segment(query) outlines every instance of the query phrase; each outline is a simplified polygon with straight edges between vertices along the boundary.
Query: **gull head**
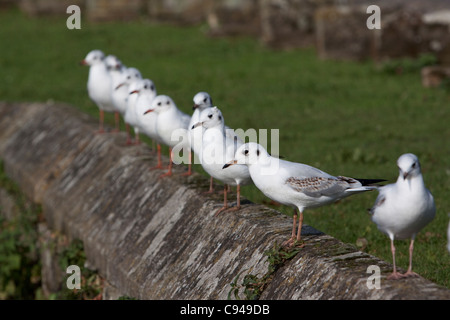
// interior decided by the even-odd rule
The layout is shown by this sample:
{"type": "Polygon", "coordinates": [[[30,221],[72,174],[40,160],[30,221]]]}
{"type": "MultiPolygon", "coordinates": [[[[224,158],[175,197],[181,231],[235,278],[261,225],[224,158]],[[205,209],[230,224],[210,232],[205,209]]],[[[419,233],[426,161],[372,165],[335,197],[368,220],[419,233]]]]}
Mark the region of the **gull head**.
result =
{"type": "Polygon", "coordinates": [[[220,110],[216,106],[214,107],[203,110],[200,114],[200,117],[199,122],[195,124],[192,128],[193,129],[199,126],[203,126],[205,128],[211,128],[218,127],[224,129],[224,121],[223,116],[220,110]]]}
{"type": "Polygon", "coordinates": [[[138,69],[130,67],[131,68],[126,68],[122,75],[122,77],[119,85],[115,88],[116,90],[125,85],[127,86],[131,84],[134,81],[142,78],[140,71],[138,69]]]}
{"type": "Polygon", "coordinates": [[[402,180],[410,179],[417,176],[421,175],[421,170],[419,161],[417,156],[411,153],[407,153],[400,156],[397,161],[397,165],[399,169],[399,175],[404,179],[402,180]]]}
{"type": "Polygon", "coordinates": [[[157,90],[156,92],[156,87],[153,81],[149,79],[144,79],[140,82],[141,84],[140,91],[145,92],[151,93],[155,95],[156,97],[157,90]]]}
{"type": "Polygon", "coordinates": [[[212,107],[213,106],[211,97],[210,96],[207,92],[199,92],[194,96],[193,101],[194,101],[193,110],[197,109],[198,108],[199,110],[203,110],[206,108],[212,107]]]}
{"type": "Polygon", "coordinates": [[[104,60],[108,70],[110,71],[113,70],[120,71],[123,66],[121,62],[116,56],[112,55],[107,55],[109,56],[106,56],[105,60],[104,60]]]}
{"type": "Polygon", "coordinates": [[[269,162],[269,158],[270,156],[267,152],[262,146],[258,144],[253,142],[249,142],[240,146],[236,151],[234,159],[230,161],[223,166],[223,169],[235,164],[246,165],[248,166],[259,163],[265,163],[269,162]]]}
{"type": "Polygon", "coordinates": [[[136,94],[140,92],[141,86],[141,79],[136,79],[131,82],[128,87],[129,92],[130,96],[132,94],[136,94]]]}
{"type": "Polygon", "coordinates": [[[169,96],[165,95],[158,95],[152,100],[150,108],[143,114],[146,114],[150,112],[160,113],[170,109],[171,108],[176,107],[174,102],[169,96]]]}
{"type": "Polygon", "coordinates": [[[130,83],[129,88],[129,94],[140,93],[153,93],[156,97],[156,89],[154,84],[152,80],[148,79],[137,79],[130,83]]]}
{"type": "Polygon", "coordinates": [[[105,57],[104,53],[100,50],[91,50],[87,55],[80,63],[82,65],[86,65],[91,66],[97,64],[103,63],[105,58],[105,57]]]}

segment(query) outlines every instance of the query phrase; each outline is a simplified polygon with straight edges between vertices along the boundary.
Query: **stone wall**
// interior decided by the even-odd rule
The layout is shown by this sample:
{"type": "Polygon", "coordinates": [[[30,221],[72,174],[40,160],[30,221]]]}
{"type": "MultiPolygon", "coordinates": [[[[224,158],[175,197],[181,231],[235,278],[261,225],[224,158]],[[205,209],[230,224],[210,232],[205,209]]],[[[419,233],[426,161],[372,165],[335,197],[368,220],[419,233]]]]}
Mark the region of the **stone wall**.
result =
{"type": "MultiPolygon", "coordinates": [[[[392,271],[390,264],[305,225],[302,230],[306,244],[292,259],[281,263],[267,278],[269,263],[266,253],[269,249],[275,255],[274,245],[287,239],[290,235],[291,219],[267,207],[244,200],[242,209],[237,212],[225,212],[216,217],[215,212],[222,202],[222,195],[206,195],[201,192],[208,189],[208,179],[196,173],[189,177],[179,175],[187,169],[182,166],[175,166],[175,176],[164,179],[157,179],[161,172],[148,170],[156,163],[155,155],[145,144],[133,147],[125,146],[126,134],[94,134],[98,122],[67,105],[34,103],[0,103],[0,153],[7,175],[16,182],[30,199],[42,205],[44,220],[40,226],[43,243],[50,241],[52,234],[63,235],[69,242],[78,239],[82,241],[90,268],[95,269],[107,283],[103,297],[113,299],[124,295],[141,299],[227,299],[232,283],[240,284],[245,275],[252,275],[265,281],[259,294],[262,299],[450,299],[450,291],[420,277],[397,281],[389,281],[384,278],[392,271]],[[368,265],[380,266],[381,272],[381,289],[367,289],[368,265]]],[[[54,273],[51,252],[43,251],[43,279],[46,290],[50,292],[56,287],[54,273]]]]}

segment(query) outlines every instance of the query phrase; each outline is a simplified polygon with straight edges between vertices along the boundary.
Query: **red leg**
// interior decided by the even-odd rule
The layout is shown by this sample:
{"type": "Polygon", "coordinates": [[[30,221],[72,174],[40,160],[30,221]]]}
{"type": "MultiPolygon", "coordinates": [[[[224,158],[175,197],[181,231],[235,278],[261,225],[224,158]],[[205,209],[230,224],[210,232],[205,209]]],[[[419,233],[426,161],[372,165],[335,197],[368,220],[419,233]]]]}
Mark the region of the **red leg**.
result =
{"type": "Polygon", "coordinates": [[[230,209],[230,211],[237,211],[239,210],[241,206],[240,205],[240,186],[238,183],[237,188],[237,202],[236,206],[230,209]]]}
{"type": "Polygon", "coordinates": [[[192,173],[192,152],[189,150],[188,170],[187,172],[182,174],[184,176],[190,176],[192,173]]]}
{"type": "Polygon", "coordinates": [[[297,241],[300,241],[301,239],[301,232],[303,221],[303,213],[301,210],[299,217],[299,223],[297,233],[297,241]]]}
{"type": "Polygon", "coordinates": [[[161,158],[161,147],[159,143],[157,145],[157,157],[158,161],[156,166],[151,168],[150,170],[161,169],[163,169],[161,158]]]}
{"type": "Polygon", "coordinates": [[[219,213],[228,209],[227,198],[227,186],[225,183],[224,188],[224,203],[223,207],[218,210],[215,215],[217,216],[219,213]]]}
{"type": "Polygon", "coordinates": [[[130,145],[134,144],[132,142],[130,131],[130,127],[129,124],[126,123],[125,126],[126,124],[126,132],[127,136],[126,145],[130,145]]]}
{"type": "Polygon", "coordinates": [[[141,143],[140,136],[138,133],[135,138],[135,145],[140,145],[141,143]]]}
{"type": "Polygon", "coordinates": [[[210,194],[214,193],[213,181],[213,177],[211,175],[210,178],[210,186],[208,191],[202,193],[205,194],[210,194]]]}
{"type": "Polygon", "coordinates": [[[412,271],[412,260],[414,245],[414,239],[411,239],[411,241],[409,249],[409,266],[407,271],[404,275],[403,273],[403,277],[413,277],[418,276],[418,274],[412,271]]]}
{"type": "Polygon", "coordinates": [[[287,246],[291,246],[293,244],[296,237],[296,225],[298,214],[296,209],[294,209],[293,218],[293,225],[292,229],[291,236],[288,240],[283,243],[283,245],[287,246]]]}
{"type": "Polygon", "coordinates": [[[101,108],[99,111],[99,127],[98,131],[95,132],[98,133],[102,133],[106,132],[104,130],[104,125],[103,127],[104,121],[104,112],[101,108]]]}
{"type": "Polygon", "coordinates": [[[400,273],[398,273],[396,269],[395,254],[395,250],[394,241],[395,240],[391,239],[391,250],[393,258],[393,272],[389,277],[388,275],[387,279],[391,280],[399,279],[403,277],[400,273]]]}
{"type": "Polygon", "coordinates": [[[169,148],[170,162],[169,161],[168,171],[164,174],[163,174],[158,178],[162,178],[167,176],[171,176],[172,174],[173,158],[172,148],[169,148]]]}
{"type": "Polygon", "coordinates": [[[119,132],[120,130],[120,116],[119,112],[116,111],[114,114],[115,118],[115,130],[114,128],[113,132],[119,132]]]}

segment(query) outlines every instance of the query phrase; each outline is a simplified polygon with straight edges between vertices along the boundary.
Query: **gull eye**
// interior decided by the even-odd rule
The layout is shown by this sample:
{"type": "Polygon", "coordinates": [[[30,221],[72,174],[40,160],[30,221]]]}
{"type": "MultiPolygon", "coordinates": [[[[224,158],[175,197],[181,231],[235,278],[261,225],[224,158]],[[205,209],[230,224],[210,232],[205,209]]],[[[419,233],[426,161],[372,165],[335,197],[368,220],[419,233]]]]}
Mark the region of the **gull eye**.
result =
{"type": "Polygon", "coordinates": [[[244,155],[246,155],[247,156],[249,152],[250,151],[246,149],[245,151],[244,149],[244,155]]]}
{"type": "Polygon", "coordinates": [[[415,168],[416,167],[416,163],[417,162],[413,163],[412,168],[415,168]]]}
{"type": "Polygon", "coordinates": [[[128,76],[127,75],[127,79],[130,79],[132,77],[128,76]]]}
{"type": "Polygon", "coordinates": [[[156,105],[161,106],[161,102],[157,102],[159,103],[156,105]]]}
{"type": "Polygon", "coordinates": [[[169,105],[170,103],[170,101],[167,101],[166,104],[169,105]]]}
{"type": "Polygon", "coordinates": [[[260,152],[258,148],[256,153],[258,157],[260,154],[260,152]]]}
{"type": "Polygon", "coordinates": [[[143,87],[146,89],[148,89],[148,86],[146,85],[143,87]]]}
{"type": "Polygon", "coordinates": [[[211,113],[210,115],[209,113],[208,118],[212,119],[213,115],[211,113]]]}
{"type": "Polygon", "coordinates": [[[207,98],[206,97],[203,101],[205,104],[207,102],[207,98]]]}
{"type": "Polygon", "coordinates": [[[155,89],[153,85],[151,87],[152,92],[153,91],[155,90],[155,89]]]}

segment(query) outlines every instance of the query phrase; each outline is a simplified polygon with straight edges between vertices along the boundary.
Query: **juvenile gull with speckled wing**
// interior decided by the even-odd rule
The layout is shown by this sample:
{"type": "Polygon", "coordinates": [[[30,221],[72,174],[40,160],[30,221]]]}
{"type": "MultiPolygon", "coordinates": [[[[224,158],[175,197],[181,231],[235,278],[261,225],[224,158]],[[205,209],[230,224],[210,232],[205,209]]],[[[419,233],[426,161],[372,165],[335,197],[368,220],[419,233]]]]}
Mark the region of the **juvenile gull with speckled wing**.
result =
{"type": "Polygon", "coordinates": [[[301,241],[301,231],[303,219],[303,211],[307,208],[311,208],[323,206],[337,201],[353,194],[375,189],[378,187],[370,185],[384,180],[377,179],[357,179],[340,176],[333,176],[316,168],[304,164],[287,161],[273,157],[260,145],[256,143],[246,143],[237,149],[234,159],[228,162],[223,168],[225,169],[232,165],[247,165],[252,179],[255,185],[269,198],[280,203],[294,208],[292,236],[286,243],[292,243],[296,240],[301,241]],[[297,208],[300,213],[298,229],[296,234],[297,208]]]}

